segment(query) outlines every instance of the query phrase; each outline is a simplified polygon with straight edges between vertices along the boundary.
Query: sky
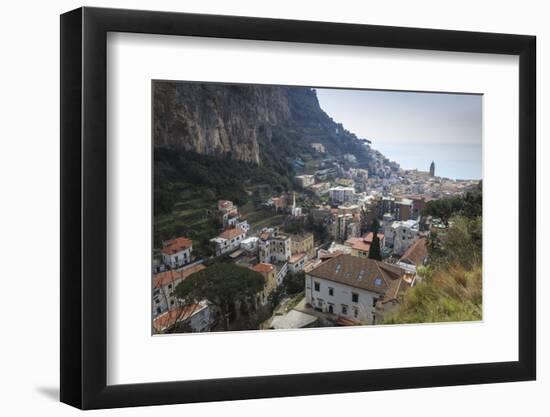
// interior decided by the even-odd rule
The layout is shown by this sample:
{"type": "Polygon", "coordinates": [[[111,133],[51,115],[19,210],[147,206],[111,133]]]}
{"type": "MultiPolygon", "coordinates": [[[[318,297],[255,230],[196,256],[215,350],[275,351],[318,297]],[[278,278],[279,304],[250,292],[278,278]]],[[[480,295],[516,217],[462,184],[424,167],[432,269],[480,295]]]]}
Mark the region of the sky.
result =
{"type": "Polygon", "coordinates": [[[427,171],[432,160],[435,162],[436,175],[459,179],[481,179],[482,173],[482,95],[362,90],[327,89],[317,88],[317,94],[322,109],[337,122],[359,137],[371,140],[373,148],[378,150],[391,160],[395,161],[405,169],[416,169],[427,171]]]}

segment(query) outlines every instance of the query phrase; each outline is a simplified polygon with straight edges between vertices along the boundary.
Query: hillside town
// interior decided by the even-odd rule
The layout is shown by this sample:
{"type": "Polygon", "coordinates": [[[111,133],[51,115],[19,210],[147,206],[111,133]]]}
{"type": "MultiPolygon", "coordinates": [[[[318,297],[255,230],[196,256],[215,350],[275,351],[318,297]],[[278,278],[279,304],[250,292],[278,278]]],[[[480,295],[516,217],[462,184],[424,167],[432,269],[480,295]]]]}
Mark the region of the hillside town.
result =
{"type": "Polygon", "coordinates": [[[346,154],[339,158],[325,156],[324,144],[312,142],[311,146],[318,155],[314,165],[298,158],[294,161],[295,177],[292,189],[281,192],[274,191],[257,202],[255,208],[282,220],[276,224],[254,223],[233,200],[221,199],[211,206],[201,208],[205,222],[218,232],[208,237],[208,247],[197,252],[193,247],[199,244],[188,236],[173,236],[154,249],[152,279],[152,333],[202,332],[253,329],[289,329],[380,324],[398,305],[406,292],[423,280],[422,269],[428,258],[428,239],[433,231],[444,232],[448,225],[447,220],[423,214],[426,204],[434,200],[461,195],[479,184],[479,180],[455,180],[437,176],[434,161],[427,171],[405,170],[381,157],[372,164],[372,169],[359,168],[354,155],[346,154]],[[192,282],[191,277],[208,274],[209,269],[220,265],[241,268],[262,276],[262,285],[249,297],[236,299],[228,304],[215,301],[213,296],[202,299],[186,298],[180,290],[192,282]]]}

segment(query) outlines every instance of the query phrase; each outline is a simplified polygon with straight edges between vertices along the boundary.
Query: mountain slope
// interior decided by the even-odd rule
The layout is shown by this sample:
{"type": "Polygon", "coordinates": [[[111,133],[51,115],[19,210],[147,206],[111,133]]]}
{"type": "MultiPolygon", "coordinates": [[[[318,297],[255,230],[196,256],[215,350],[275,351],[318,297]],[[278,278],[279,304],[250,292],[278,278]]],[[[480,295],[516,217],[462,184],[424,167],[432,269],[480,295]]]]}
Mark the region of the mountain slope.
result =
{"type": "Polygon", "coordinates": [[[215,156],[226,156],[232,159],[276,166],[288,169],[288,161],[301,155],[315,152],[309,145],[314,142],[323,143],[329,155],[338,156],[347,153],[355,155],[360,165],[367,168],[372,159],[369,151],[356,136],[345,130],[341,124],[337,124],[320,108],[315,91],[306,87],[213,84],[165,81],[154,81],[153,86],[153,133],[155,147],[177,149],[215,156]]]}

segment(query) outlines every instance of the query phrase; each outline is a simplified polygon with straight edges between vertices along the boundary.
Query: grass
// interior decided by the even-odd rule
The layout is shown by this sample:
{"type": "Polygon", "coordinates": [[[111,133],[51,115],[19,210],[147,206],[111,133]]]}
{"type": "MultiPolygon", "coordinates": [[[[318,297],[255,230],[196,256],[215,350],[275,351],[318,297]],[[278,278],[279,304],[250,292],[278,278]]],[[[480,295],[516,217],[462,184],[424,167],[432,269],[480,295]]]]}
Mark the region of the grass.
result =
{"type": "Polygon", "coordinates": [[[283,223],[286,216],[282,214],[277,214],[267,217],[256,218],[256,216],[249,216],[255,219],[253,221],[249,220],[252,230],[257,230],[266,227],[280,226],[283,223]]]}
{"type": "MultiPolygon", "coordinates": [[[[183,235],[190,238],[194,241],[194,249],[195,255],[202,256],[209,254],[209,240],[217,235],[219,231],[214,220],[207,215],[207,209],[216,209],[217,199],[204,197],[199,191],[186,191],[178,194],[178,200],[174,203],[173,210],[169,213],[155,216],[154,223],[154,231],[155,247],[160,247],[163,240],[183,235]]],[[[255,207],[254,202],[250,200],[239,208],[241,215],[248,220],[253,230],[258,230],[262,228],[281,225],[284,221],[286,215],[255,207]]]]}
{"type": "Polygon", "coordinates": [[[219,232],[214,222],[207,216],[206,210],[216,206],[216,200],[204,197],[199,193],[184,192],[178,195],[179,199],[175,203],[172,212],[168,214],[156,215],[154,221],[154,230],[155,246],[160,247],[162,241],[178,236],[184,235],[190,238],[194,241],[194,251],[198,254],[207,252],[208,240],[219,232]]]}
{"type": "Polygon", "coordinates": [[[428,270],[425,280],[406,292],[399,308],[385,319],[385,324],[448,322],[477,321],[482,320],[482,266],[476,266],[471,269],[466,269],[459,266],[455,266],[432,273],[428,270]]]}

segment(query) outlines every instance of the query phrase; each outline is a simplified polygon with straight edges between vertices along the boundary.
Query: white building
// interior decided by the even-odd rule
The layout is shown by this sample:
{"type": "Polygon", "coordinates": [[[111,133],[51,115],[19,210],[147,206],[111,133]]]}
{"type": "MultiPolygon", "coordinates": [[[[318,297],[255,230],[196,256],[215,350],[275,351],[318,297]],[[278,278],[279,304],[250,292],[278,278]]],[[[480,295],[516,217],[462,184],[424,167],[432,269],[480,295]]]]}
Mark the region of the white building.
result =
{"type": "Polygon", "coordinates": [[[247,220],[245,219],[239,218],[235,225],[236,228],[240,228],[241,229],[246,233],[248,233],[249,232],[251,227],[247,220]]]}
{"type": "Polygon", "coordinates": [[[176,286],[192,274],[200,271],[206,268],[203,264],[194,264],[183,269],[175,270],[170,270],[156,274],[153,277],[152,308],[153,318],[171,309],[176,307],[178,303],[174,293],[176,286]]]}
{"type": "Polygon", "coordinates": [[[346,162],[353,163],[357,163],[357,158],[352,154],[345,154],[343,157],[343,158],[346,162]]]}
{"type": "Polygon", "coordinates": [[[408,220],[406,221],[396,221],[390,224],[385,225],[384,232],[386,246],[393,248],[393,254],[401,256],[419,237],[419,225],[417,220],[408,220]]]}
{"type": "Polygon", "coordinates": [[[311,147],[316,151],[320,153],[325,153],[325,148],[323,144],[319,143],[310,143],[311,147]]]}
{"type": "Polygon", "coordinates": [[[288,262],[288,268],[290,272],[295,273],[296,273],[304,269],[304,266],[307,259],[307,257],[305,253],[297,253],[299,254],[292,255],[288,262]]]}
{"type": "Polygon", "coordinates": [[[300,175],[295,177],[295,178],[299,185],[303,188],[309,187],[315,183],[315,176],[313,175],[300,175]]]}
{"type": "Polygon", "coordinates": [[[427,240],[425,237],[421,237],[408,248],[403,255],[396,264],[398,266],[404,269],[410,273],[416,275],[418,267],[424,265],[428,257],[427,240]]]}
{"type": "Polygon", "coordinates": [[[240,248],[241,242],[246,238],[246,232],[237,226],[236,228],[227,229],[221,233],[218,237],[209,240],[213,246],[213,250],[216,256],[219,256],[228,253],[232,252],[240,248]]]}
{"type": "Polygon", "coordinates": [[[234,227],[240,215],[239,216],[238,206],[234,205],[232,201],[228,200],[219,200],[217,206],[217,210],[216,214],[220,223],[221,223],[224,228],[230,227],[234,227]]]}
{"type": "Polygon", "coordinates": [[[252,236],[254,237],[249,237],[242,240],[241,243],[241,249],[251,254],[256,253],[258,249],[258,245],[259,239],[260,238],[252,236]]]}
{"type": "Polygon", "coordinates": [[[339,241],[344,241],[349,238],[357,236],[359,231],[359,225],[356,219],[356,217],[351,214],[332,214],[327,228],[333,239],[339,241]]]}
{"type": "Polygon", "coordinates": [[[162,255],[162,262],[169,268],[175,269],[185,265],[191,262],[192,244],[192,240],[184,237],[179,237],[168,241],[163,242],[162,255]]]}
{"type": "Polygon", "coordinates": [[[289,236],[277,233],[272,229],[265,229],[259,235],[260,239],[258,243],[259,245],[259,261],[263,263],[269,263],[273,264],[279,262],[287,262],[291,256],[291,240],[289,236]]]}
{"type": "Polygon", "coordinates": [[[349,255],[339,255],[323,263],[319,266],[306,274],[305,289],[307,303],[316,310],[327,314],[327,318],[331,319],[337,324],[347,325],[352,324],[374,324],[379,322],[384,311],[397,303],[397,297],[408,285],[402,285],[406,278],[405,271],[392,265],[366,258],[361,258],[349,255]]]}
{"type": "Polygon", "coordinates": [[[355,189],[352,187],[348,187],[338,186],[329,189],[329,197],[332,202],[342,203],[349,202],[353,202],[355,194],[355,189]]]}
{"type": "Polygon", "coordinates": [[[184,306],[178,306],[157,316],[153,321],[153,328],[156,333],[164,333],[172,330],[176,330],[191,332],[202,332],[209,331],[213,323],[214,316],[211,305],[205,300],[184,306]]]}
{"type": "Polygon", "coordinates": [[[291,215],[294,217],[298,217],[302,216],[302,208],[297,206],[296,203],[296,199],[295,192],[293,192],[293,197],[292,204],[290,209],[291,211],[291,215]]]}
{"type": "Polygon", "coordinates": [[[288,263],[286,262],[275,265],[276,269],[276,280],[277,286],[281,285],[288,272],[288,263]]]}

